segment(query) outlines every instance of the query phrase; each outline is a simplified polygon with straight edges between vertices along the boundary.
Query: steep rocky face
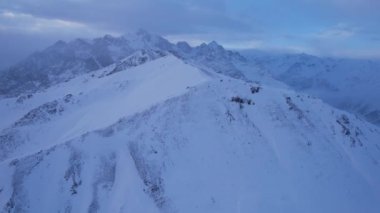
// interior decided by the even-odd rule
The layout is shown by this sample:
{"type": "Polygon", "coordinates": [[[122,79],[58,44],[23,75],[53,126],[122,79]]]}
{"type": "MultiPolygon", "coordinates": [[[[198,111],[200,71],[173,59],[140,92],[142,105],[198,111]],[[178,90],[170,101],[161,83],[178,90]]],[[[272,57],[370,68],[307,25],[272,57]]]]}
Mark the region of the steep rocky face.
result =
{"type": "Polygon", "coordinates": [[[112,64],[117,60],[134,52],[122,38],[110,40],[110,36],[105,37],[91,41],[80,39],[67,43],[61,41],[42,51],[34,54],[29,57],[22,62],[14,66],[4,73],[2,73],[1,79],[0,94],[9,96],[16,95],[23,92],[33,92],[41,89],[45,89],[57,83],[68,80],[78,75],[93,71],[112,64]]]}
{"type": "Polygon", "coordinates": [[[194,54],[197,60],[209,67],[213,67],[216,72],[225,74],[232,77],[237,78],[244,78],[243,74],[235,65],[235,63],[243,63],[247,60],[243,57],[238,54],[231,51],[227,51],[221,46],[215,42],[211,42],[210,44],[197,47],[194,54]]]}

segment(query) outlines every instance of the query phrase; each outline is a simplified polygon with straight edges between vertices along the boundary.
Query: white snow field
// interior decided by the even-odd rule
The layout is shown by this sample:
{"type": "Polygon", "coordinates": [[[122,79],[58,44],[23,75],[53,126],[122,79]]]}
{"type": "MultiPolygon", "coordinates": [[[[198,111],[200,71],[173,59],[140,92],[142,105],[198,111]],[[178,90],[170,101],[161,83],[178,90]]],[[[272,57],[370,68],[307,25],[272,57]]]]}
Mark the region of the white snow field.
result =
{"type": "Polygon", "coordinates": [[[1,111],[5,116],[0,124],[4,131],[12,133],[17,130],[17,137],[23,137],[18,144],[12,144],[11,149],[3,148],[0,152],[0,161],[6,156],[10,157],[22,155],[38,151],[43,148],[47,148],[55,144],[64,142],[92,131],[112,125],[122,118],[143,111],[156,104],[186,92],[188,87],[194,86],[207,80],[207,76],[195,68],[187,65],[172,55],[132,68],[124,72],[119,72],[108,76],[104,75],[114,68],[111,66],[91,74],[81,76],[68,82],[56,85],[44,92],[37,93],[31,98],[19,105],[14,98],[0,100],[1,111]]]}
{"type": "Polygon", "coordinates": [[[39,92],[21,102],[14,98],[0,99],[0,111],[2,118],[0,122],[0,212],[80,212],[183,213],[249,213],[253,212],[268,213],[339,213],[378,213],[380,208],[380,131],[378,127],[346,112],[334,109],[318,99],[282,88],[257,84],[198,69],[168,53],[166,56],[111,74],[116,64],[91,73],[82,75],[39,92]]]}

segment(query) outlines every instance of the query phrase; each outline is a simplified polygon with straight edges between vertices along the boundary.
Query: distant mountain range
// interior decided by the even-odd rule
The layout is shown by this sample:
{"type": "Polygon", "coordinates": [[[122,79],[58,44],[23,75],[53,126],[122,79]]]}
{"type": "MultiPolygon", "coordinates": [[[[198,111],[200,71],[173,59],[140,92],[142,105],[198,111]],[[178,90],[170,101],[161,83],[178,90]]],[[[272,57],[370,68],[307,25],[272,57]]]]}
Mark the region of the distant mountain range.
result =
{"type": "Polygon", "coordinates": [[[298,91],[313,95],[336,107],[359,115],[371,122],[380,126],[380,61],[368,60],[342,59],[324,58],[303,54],[268,54],[257,51],[246,51],[241,53],[248,58],[250,62],[262,72],[271,74],[273,78],[283,82],[298,91]]]}
{"type": "Polygon", "coordinates": [[[181,42],[177,44],[172,44],[165,39],[159,36],[150,34],[145,31],[141,30],[136,33],[118,37],[114,37],[109,35],[91,40],[77,39],[69,42],[59,41],[42,51],[33,54],[21,62],[13,66],[8,70],[1,73],[0,80],[0,96],[16,96],[25,93],[29,93],[44,89],[61,82],[69,80],[78,75],[91,72],[108,66],[116,63],[140,50],[149,52],[154,51],[162,51],[169,52],[186,61],[207,66],[215,69],[216,71],[226,73],[233,76],[242,77],[241,73],[233,64],[234,61],[244,61],[245,59],[237,53],[226,50],[215,42],[208,44],[204,44],[194,48],[190,47],[186,42],[181,42]]]}
{"type": "Polygon", "coordinates": [[[380,96],[377,91],[380,91],[380,61],[322,58],[304,54],[269,54],[258,51],[243,51],[241,55],[237,52],[227,50],[215,42],[194,47],[184,42],[173,44],[159,36],[141,30],[136,33],[115,37],[109,35],[91,40],[77,39],[70,42],[59,41],[45,50],[34,54],[0,74],[0,96],[10,97],[30,93],[47,88],[55,84],[69,80],[80,74],[88,73],[119,62],[123,59],[134,54],[139,50],[147,52],[168,52],[200,68],[209,69],[237,78],[268,83],[275,79],[288,85],[293,89],[313,95],[336,107],[356,114],[375,124],[380,125],[380,96]]]}

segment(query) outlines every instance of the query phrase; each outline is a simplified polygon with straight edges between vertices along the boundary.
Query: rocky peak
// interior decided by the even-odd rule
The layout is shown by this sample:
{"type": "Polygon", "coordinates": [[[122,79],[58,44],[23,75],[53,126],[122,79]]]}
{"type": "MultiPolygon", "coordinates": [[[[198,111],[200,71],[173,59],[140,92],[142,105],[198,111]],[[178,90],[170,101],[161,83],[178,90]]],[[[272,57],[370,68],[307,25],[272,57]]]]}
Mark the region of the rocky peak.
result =
{"type": "Polygon", "coordinates": [[[215,49],[224,50],[224,48],[215,41],[213,41],[211,42],[207,45],[210,49],[214,49],[217,50],[215,49]]]}
{"type": "Polygon", "coordinates": [[[186,53],[187,53],[191,52],[192,48],[187,42],[181,41],[182,42],[177,42],[176,46],[182,51],[186,53]]]}

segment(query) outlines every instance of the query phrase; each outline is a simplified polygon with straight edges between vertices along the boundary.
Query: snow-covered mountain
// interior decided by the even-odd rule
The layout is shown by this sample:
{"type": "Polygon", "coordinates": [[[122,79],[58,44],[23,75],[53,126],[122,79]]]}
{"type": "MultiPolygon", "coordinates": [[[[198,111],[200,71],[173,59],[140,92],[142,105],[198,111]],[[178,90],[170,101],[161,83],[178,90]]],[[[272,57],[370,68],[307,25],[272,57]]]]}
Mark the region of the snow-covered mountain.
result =
{"type": "Polygon", "coordinates": [[[246,51],[242,53],[253,63],[253,65],[265,73],[269,73],[276,79],[285,83],[295,90],[304,92],[318,97],[330,104],[338,108],[343,109],[362,116],[369,121],[380,126],[380,61],[366,60],[322,58],[304,54],[266,54],[262,52],[254,51],[246,51]]]}
{"type": "MultiPolygon", "coordinates": [[[[358,117],[327,105],[319,99],[292,91],[253,67],[258,73],[243,76],[242,72],[248,72],[249,62],[238,54],[226,50],[214,42],[194,48],[184,43],[172,44],[161,41],[156,47],[158,37],[141,32],[131,36],[125,36],[117,39],[129,38],[135,51],[113,59],[113,63],[101,65],[97,70],[79,71],[63,81],[57,81],[33,92],[0,99],[0,212],[142,212],[146,213],[241,212],[353,212],[377,213],[380,207],[380,128],[358,117]]],[[[58,78],[62,74],[52,74],[58,78]]]]}
{"type": "Polygon", "coordinates": [[[60,41],[40,52],[36,52],[24,60],[7,70],[0,72],[0,96],[10,97],[19,95],[23,93],[31,93],[42,90],[61,82],[67,81],[81,74],[92,72],[111,65],[115,63],[119,63],[127,57],[142,51],[148,56],[148,60],[152,59],[152,55],[161,55],[165,52],[170,52],[188,62],[213,69],[218,72],[227,74],[242,78],[243,76],[238,69],[234,66],[234,62],[239,61],[244,62],[245,58],[234,52],[226,50],[215,42],[208,44],[203,44],[198,47],[191,47],[185,42],[181,42],[177,44],[173,44],[158,35],[154,35],[140,29],[137,33],[114,37],[109,35],[91,40],[78,39],[68,42],[60,41]]]}

